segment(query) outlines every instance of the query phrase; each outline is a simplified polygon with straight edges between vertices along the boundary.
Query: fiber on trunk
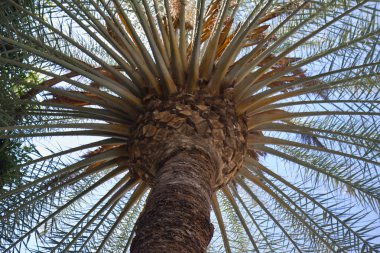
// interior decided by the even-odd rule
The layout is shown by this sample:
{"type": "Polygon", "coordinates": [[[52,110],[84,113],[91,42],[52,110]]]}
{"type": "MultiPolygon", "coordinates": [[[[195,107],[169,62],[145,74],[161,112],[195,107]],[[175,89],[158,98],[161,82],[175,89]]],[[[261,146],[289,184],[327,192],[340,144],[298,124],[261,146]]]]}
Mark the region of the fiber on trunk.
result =
{"type": "Polygon", "coordinates": [[[210,202],[215,176],[215,166],[208,157],[197,151],[184,151],[176,154],[167,160],[157,172],[156,179],[156,183],[152,188],[151,193],[147,200],[146,206],[141,216],[136,225],[136,235],[132,243],[131,248],[131,253],[158,253],[162,252],[169,253],[198,253],[205,252],[213,233],[213,226],[210,222],[210,202]]]}
{"type": "Polygon", "coordinates": [[[195,16],[197,15],[195,11],[196,7],[195,4],[195,0],[172,0],[169,2],[170,8],[170,12],[173,22],[174,27],[178,27],[180,22],[181,8],[182,5],[185,6],[185,25],[187,29],[192,29],[195,22],[195,16]]]}
{"type": "Polygon", "coordinates": [[[236,115],[234,104],[229,98],[228,92],[220,97],[213,97],[204,92],[200,92],[196,95],[180,93],[164,100],[153,97],[147,98],[145,102],[146,112],[139,118],[133,131],[134,135],[128,152],[133,163],[134,172],[141,178],[151,184],[157,178],[156,174],[160,164],[170,157],[171,155],[179,150],[198,150],[207,155],[216,166],[216,179],[212,190],[217,190],[228,182],[241,167],[247,148],[246,144],[247,130],[244,117],[236,115]]]}

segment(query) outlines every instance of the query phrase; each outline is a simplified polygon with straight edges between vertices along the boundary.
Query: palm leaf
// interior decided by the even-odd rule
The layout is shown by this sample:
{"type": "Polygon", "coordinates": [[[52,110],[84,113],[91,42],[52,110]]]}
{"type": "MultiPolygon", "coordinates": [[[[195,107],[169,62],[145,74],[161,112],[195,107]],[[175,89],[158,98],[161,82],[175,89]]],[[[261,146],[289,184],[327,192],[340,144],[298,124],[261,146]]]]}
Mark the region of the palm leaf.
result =
{"type": "Polygon", "coordinates": [[[81,144],[15,164],[12,169],[21,171],[23,176],[19,184],[6,184],[0,195],[3,204],[0,208],[0,248],[1,252],[32,251],[67,252],[108,251],[125,252],[129,250],[146,197],[155,175],[156,164],[145,170],[136,160],[149,164],[156,153],[175,152],[168,148],[167,139],[181,144],[191,142],[194,148],[206,152],[218,149],[210,157],[218,168],[218,179],[210,200],[217,229],[208,251],[228,252],[379,252],[380,245],[377,241],[380,205],[379,140],[380,93],[379,88],[379,7],[377,1],[234,1],[230,0],[198,1],[155,0],[127,1],[111,0],[36,1],[37,8],[24,5],[23,1],[7,0],[6,5],[19,13],[17,20],[5,9],[0,14],[0,40],[0,81],[18,92],[16,98],[0,98],[1,119],[0,140],[27,140],[35,144],[42,136],[47,143],[59,136],[91,136],[90,144],[81,144]],[[20,78],[10,73],[18,71],[32,72],[39,77],[32,80],[20,78]],[[183,139],[174,134],[164,135],[162,129],[180,129],[183,139]],[[200,135],[211,126],[212,141],[200,135]],[[241,142],[236,142],[230,133],[236,133],[242,129],[241,142]],[[244,155],[237,164],[233,158],[239,151],[244,155]],[[135,148],[139,141],[145,141],[142,149],[135,148]],[[232,119],[219,113],[224,110],[228,112],[232,119]],[[188,18],[193,11],[196,20],[188,18]],[[9,104],[17,106],[9,111],[9,104]],[[236,143],[244,143],[240,150],[236,143]]]}

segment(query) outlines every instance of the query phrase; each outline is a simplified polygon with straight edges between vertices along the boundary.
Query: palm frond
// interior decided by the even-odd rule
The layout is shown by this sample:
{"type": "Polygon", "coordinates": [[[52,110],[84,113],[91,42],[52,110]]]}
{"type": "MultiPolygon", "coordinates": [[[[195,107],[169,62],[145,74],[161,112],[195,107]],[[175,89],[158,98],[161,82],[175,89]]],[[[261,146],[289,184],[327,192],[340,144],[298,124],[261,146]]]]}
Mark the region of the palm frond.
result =
{"type": "Polygon", "coordinates": [[[0,197],[0,252],[44,251],[55,252],[128,251],[149,190],[155,176],[153,172],[164,161],[150,164],[153,158],[164,159],[179,150],[198,149],[208,154],[218,168],[218,181],[211,196],[212,216],[218,226],[208,251],[228,252],[378,252],[380,248],[378,241],[380,203],[379,142],[380,102],[379,3],[371,0],[353,1],[306,1],[162,0],[122,1],[88,0],[39,0],[26,4],[27,0],[6,0],[0,7],[0,81],[2,85],[0,101],[0,143],[18,140],[37,145],[41,139],[48,143],[57,137],[79,136],[80,141],[90,137],[89,142],[46,154],[33,154],[10,169],[21,173],[21,180],[4,184],[0,197]],[[135,161],[138,155],[148,168],[135,161]],[[144,144],[142,149],[135,148],[139,141],[144,144]],[[241,153],[241,162],[232,158],[241,153]],[[165,154],[165,158],[157,157],[154,153],[165,154]],[[191,148],[185,147],[183,143],[192,143],[191,148]]]}

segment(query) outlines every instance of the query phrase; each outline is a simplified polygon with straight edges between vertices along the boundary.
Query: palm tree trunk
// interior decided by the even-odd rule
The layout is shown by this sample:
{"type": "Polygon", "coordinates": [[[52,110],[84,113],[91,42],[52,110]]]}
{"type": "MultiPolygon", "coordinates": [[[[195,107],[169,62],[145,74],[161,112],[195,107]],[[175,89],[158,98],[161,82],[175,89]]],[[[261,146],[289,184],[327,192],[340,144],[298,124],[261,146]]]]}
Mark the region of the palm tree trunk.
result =
{"type": "Polygon", "coordinates": [[[152,188],[144,210],[136,225],[136,235],[132,242],[131,249],[131,253],[140,253],[179,252],[183,253],[192,252],[196,253],[205,252],[213,233],[213,226],[210,222],[210,200],[215,179],[215,168],[210,159],[199,152],[193,151],[181,151],[173,156],[164,163],[158,170],[155,184],[152,188]]]}

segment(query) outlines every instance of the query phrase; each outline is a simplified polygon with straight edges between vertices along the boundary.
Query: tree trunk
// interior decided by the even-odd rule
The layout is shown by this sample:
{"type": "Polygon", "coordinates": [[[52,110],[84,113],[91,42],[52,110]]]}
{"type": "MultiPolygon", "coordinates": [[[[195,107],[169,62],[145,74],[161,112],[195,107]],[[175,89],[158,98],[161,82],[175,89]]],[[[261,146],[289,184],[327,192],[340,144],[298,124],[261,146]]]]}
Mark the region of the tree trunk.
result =
{"type": "Polygon", "coordinates": [[[169,253],[186,253],[191,252],[198,253],[205,252],[213,233],[213,226],[210,222],[210,200],[212,192],[212,186],[215,180],[215,168],[210,159],[199,152],[193,151],[181,151],[169,159],[158,169],[155,184],[152,188],[144,210],[136,225],[136,235],[132,242],[131,249],[131,253],[158,253],[162,252],[169,253]]]}

